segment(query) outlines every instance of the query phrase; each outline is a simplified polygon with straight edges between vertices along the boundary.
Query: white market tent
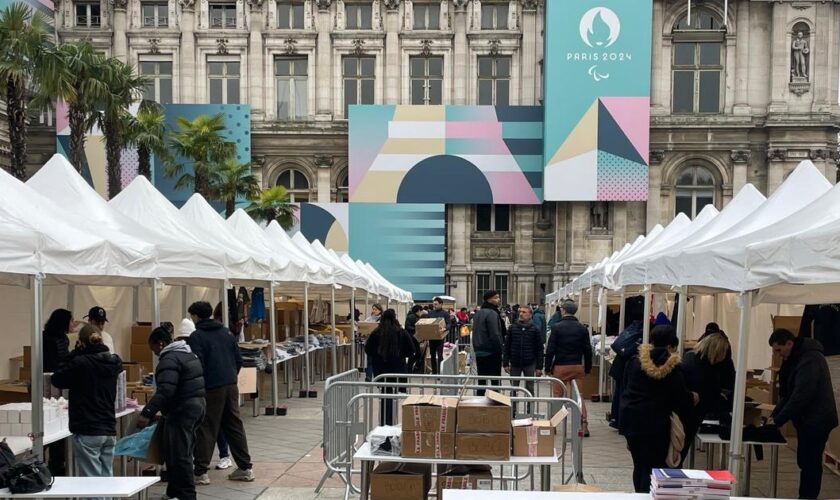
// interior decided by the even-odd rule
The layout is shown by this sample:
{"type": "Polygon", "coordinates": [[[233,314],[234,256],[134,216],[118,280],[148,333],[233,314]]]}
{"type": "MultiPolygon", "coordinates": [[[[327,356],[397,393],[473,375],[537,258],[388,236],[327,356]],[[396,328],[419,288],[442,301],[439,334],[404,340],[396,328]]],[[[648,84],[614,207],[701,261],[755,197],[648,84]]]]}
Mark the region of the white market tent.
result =
{"type": "Polygon", "coordinates": [[[336,280],[333,275],[333,268],[325,262],[318,260],[315,256],[308,253],[303,250],[296,245],[277,221],[271,221],[265,229],[263,230],[269,244],[278,248],[283,252],[288,254],[290,259],[305,262],[307,273],[313,283],[318,284],[335,284],[336,280]]]}

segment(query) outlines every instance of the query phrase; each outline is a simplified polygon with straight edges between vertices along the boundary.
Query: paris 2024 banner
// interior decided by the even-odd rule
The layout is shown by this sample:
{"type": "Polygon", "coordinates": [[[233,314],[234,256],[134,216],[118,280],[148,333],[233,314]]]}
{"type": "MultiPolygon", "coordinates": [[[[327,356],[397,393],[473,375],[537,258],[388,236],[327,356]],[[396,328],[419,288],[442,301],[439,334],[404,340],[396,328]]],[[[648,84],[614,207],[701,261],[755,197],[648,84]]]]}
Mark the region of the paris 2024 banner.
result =
{"type": "Polygon", "coordinates": [[[648,192],[649,121],[652,25],[652,0],[552,0],[546,2],[545,113],[544,146],[545,176],[544,193],[547,201],[646,201],[648,192]]]}

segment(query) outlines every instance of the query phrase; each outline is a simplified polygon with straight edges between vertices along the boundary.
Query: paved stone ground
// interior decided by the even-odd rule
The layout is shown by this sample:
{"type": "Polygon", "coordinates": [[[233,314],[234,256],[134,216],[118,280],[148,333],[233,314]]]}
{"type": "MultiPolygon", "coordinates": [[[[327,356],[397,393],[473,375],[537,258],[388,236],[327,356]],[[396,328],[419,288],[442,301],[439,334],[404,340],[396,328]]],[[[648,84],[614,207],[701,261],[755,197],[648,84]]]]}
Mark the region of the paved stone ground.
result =
{"type": "MultiPolygon", "coordinates": [[[[212,485],[199,487],[199,500],[318,500],[343,498],[343,484],[336,478],[329,479],[321,493],[316,495],[314,490],[324,472],[320,446],[322,434],[321,398],[323,383],[317,385],[319,399],[296,399],[282,400],[289,408],[289,416],[252,418],[248,410],[244,419],[257,479],[252,483],[229,482],[225,477],[229,471],[210,471],[212,485]]],[[[632,463],[623,438],[605,424],[604,415],[608,408],[607,404],[591,404],[589,408],[592,437],[584,441],[584,474],[586,482],[607,491],[632,491],[632,463]]],[[[782,498],[797,498],[798,474],[794,452],[786,448],[780,454],[778,496],[782,498]]],[[[751,495],[767,496],[769,453],[766,458],[763,462],[753,462],[751,495]]],[[[825,470],[822,499],[840,498],[840,478],[825,470]]],[[[560,468],[556,466],[553,470],[552,485],[559,485],[562,481],[560,468]]],[[[697,468],[705,468],[706,456],[702,452],[696,455],[697,468]]],[[[152,492],[152,498],[165,492],[163,487],[156,487],[152,492]]]]}

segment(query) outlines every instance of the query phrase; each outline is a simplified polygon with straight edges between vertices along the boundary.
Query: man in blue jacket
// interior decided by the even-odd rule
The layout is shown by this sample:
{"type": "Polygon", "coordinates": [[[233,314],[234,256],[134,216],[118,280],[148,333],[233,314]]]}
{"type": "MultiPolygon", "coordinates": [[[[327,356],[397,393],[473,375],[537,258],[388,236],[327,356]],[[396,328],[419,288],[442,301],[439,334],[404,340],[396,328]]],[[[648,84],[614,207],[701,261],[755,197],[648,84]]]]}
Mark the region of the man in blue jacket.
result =
{"type": "Polygon", "coordinates": [[[227,479],[238,481],[251,481],[255,480],[244,427],[239,412],[238,374],[243,362],[236,340],[228,329],[218,322],[211,319],[213,308],[208,302],[195,302],[187,309],[197,329],[189,336],[188,345],[202,363],[206,394],[206,410],[205,417],[197,433],[195,451],[195,468],[196,484],[205,485],[210,483],[207,473],[219,431],[222,430],[228,441],[231,453],[238,467],[227,479]]]}

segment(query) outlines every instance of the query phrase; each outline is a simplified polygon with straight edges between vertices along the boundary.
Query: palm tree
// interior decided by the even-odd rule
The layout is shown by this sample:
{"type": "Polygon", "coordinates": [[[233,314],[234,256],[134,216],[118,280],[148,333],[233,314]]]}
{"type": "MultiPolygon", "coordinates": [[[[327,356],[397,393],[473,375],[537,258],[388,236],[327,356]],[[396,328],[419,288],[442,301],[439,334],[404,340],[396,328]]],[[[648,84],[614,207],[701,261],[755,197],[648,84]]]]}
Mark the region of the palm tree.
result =
{"type": "Polygon", "coordinates": [[[99,109],[94,115],[95,121],[102,130],[106,145],[106,166],[109,197],[112,198],[119,194],[121,187],[121,151],[127,144],[125,124],[129,106],[135,102],[143,89],[148,83],[148,78],[137,75],[132,67],[115,58],[108,58],[101,67],[101,77],[107,88],[107,92],[102,100],[98,105],[99,109]]]}
{"type": "Polygon", "coordinates": [[[259,196],[260,188],[257,178],[251,174],[251,163],[241,163],[232,158],[216,166],[213,173],[212,186],[214,198],[225,203],[226,217],[230,217],[235,211],[237,198],[242,197],[249,199],[259,196]]]}
{"type": "Polygon", "coordinates": [[[26,174],[27,146],[27,120],[31,94],[45,74],[58,72],[55,58],[51,57],[48,23],[45,15],[38,11],[34,11],[24,3],[15,3],[6,7],[0,14],[0,81],[5,82],[5,93],[11,152],[11,174],[20,179],[24,179],[26,174]]]}
{"type": "Polygon", "coordinates": [[[251,205],[245,210],[249,215],[257,221],[268,222],[275,220],[285,229],[290,229],[296,224],[297,220],[296,212],[298,207],[289,201],[290,197],[285,187],[281,186],[277,186],[261,192],[258,196],[253,199],[251,205]]]}
{"type": "Polygon", "coordinates": [[[139,162],[138,173],[151,181],[151,158],[153,154],[166,161],[171,161],[165,139],[166,131],[166,119],[163,107],[153,101],[142,101],[136,117],[129,115],[125,116],[126,146],[137,147],[139,162]]]}
{"type": "Polygon", "coordinates": [[[215,166],[233,157],[235,150],[235,144],[224,139],[222,132],[226,129],[224,115],[220,113],[214,116],[202,115],[192,120],[180,116],[175,120],[179,130],[172,134],[170,138],[170,147],[174,154],[192,160],[193,173],[183,172],[184,164],[173,160],[168,163],[165,172],[168,177],[180,176],[175,184],[176,189],[182,189],[192,185],[195,192],[207,197],[211,195],[211,185],[212,173],[215,166]]]}
{"type": "Polygon", "coordinates": [[[104,101],[109,92],[108,86],[102,78],[105,68],[105,58],[96,52],[89,41],[63,43],[54,50],[53,56],[57,62],[53,73],[40,82],[38,102],[45,104],[55,99],[63,100],[68,106],[68,117],[70,129],[69,160],[80,173],[83,166],[85,135],[90,128],[96,104],[104,101]]]}

